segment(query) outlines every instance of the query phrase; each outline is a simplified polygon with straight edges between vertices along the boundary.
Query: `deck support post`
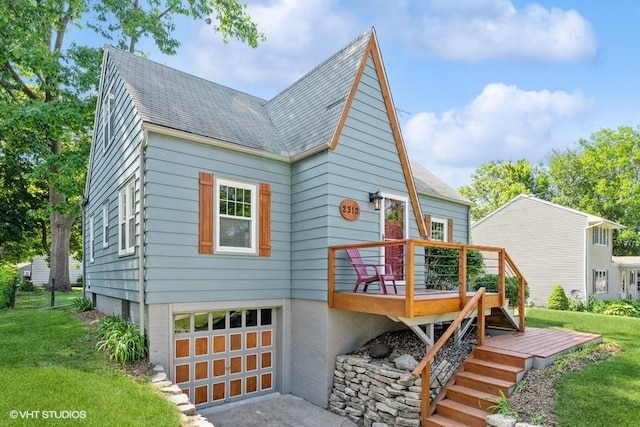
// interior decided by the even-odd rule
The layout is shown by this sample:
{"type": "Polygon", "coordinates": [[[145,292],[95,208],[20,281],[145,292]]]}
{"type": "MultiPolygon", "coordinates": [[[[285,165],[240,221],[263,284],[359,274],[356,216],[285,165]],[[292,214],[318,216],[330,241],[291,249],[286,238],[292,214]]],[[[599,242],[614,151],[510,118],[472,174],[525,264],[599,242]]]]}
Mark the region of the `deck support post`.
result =
{"type": "Polygon", "coordinates": [[[426,353],[433,347],[434,343],[434,323],[424,325],[426,328],[426,332],[421,329],[420,325],[410,325],[410,329],[426,344],[426,353]]]}

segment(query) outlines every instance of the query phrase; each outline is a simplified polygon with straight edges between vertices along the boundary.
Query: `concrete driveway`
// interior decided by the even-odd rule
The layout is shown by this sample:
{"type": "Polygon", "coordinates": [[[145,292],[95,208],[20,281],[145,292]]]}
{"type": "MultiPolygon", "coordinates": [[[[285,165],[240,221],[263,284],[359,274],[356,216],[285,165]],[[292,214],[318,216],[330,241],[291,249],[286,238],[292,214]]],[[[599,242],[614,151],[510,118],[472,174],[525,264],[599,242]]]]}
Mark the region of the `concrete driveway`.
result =
{"type": "Polygon", "coordinates": [[[200,410],[199,414],[205,417],[216,427],[265,427],[269,426],[278,427],[356,427],[355,423],[346,418],[314,405],[300,398],[290,394],[285,395],[274,394],[232,404],[200,410]]]}

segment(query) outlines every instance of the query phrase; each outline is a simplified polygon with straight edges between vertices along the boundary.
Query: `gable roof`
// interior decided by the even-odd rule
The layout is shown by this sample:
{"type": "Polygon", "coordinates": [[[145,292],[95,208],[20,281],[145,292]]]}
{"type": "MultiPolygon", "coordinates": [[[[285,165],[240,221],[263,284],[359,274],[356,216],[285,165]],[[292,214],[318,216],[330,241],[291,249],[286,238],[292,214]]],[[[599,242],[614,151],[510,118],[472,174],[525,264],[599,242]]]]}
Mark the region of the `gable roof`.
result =
{"type": "Polygon", "coordinates": [[[461,203],[469,206],[473,206],[473,203],[460,194],[457,190],[451,187],[442,181],[430,171],[414,161],[411,161],[410,163],[416,185],[416,189],[418,193],[435,197],[442,199],[461,203]]]}
{"type": "Polygon", "coordinates": [[[529,200],[556,208],[565,211],[584,216],[589,226],[596,226],[601,225],[613,229],[620,229],[625,228],[625,226],[598,216],[574,209],[548,201],[529,195],[522,194],[501,206],[497,209],[478,221],[471,225],[471,228],[473,228],[507,207],[521,200],[529,200]]]}
{"type": "Polygon", "coordinates": [[[374,28],[372,27],[270,100],[265,100],[195,76],[109,46],[105,48],[103,63],[111,62],[125,85],[145,129],[198,141],[204,140],[231,148],[288,161],[294,161],[324,149],[335,149],[366,66],[371,60],[379,82],[411,203],[414,209],[419,232],[425,237],[427,233],[418,199],[418,186],[421,193],[469,205],[473,204],[421,166],[416,168],[419,176],[414,177],[403,141],[378,45],[374,28]]]}

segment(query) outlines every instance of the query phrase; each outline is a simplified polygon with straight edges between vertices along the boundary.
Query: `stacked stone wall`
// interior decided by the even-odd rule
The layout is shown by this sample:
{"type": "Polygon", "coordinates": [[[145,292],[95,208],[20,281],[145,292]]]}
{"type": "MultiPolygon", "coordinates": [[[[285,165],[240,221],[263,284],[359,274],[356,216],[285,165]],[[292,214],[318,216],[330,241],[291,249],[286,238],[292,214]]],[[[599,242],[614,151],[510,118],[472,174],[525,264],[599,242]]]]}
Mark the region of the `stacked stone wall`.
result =
{"type": "Polygon", "coordinates": [[[409,372],[385,366],[373,364],[370,358],[363,356],[342,355],[336,358],[336,368],[334,372],[334,387],[329,399],[329,409],[338,414],[349,418],[360,425],[368,427],[400,426],[412,427],[420,425],[421,387],[421,379],[412,377],[409,372]]]}

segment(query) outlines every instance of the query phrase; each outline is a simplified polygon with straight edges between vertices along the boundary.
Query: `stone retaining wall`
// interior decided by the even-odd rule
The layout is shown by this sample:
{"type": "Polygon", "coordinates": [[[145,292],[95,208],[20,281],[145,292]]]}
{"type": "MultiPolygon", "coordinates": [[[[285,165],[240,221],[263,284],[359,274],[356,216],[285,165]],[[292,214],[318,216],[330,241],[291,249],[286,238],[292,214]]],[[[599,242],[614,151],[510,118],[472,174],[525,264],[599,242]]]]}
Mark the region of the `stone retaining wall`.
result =
{"type": "Polygon", "coordinates": [[[356,423],[363,423],[367,427],[371,427],[374,423],[378,425],[399,426],[420,426],[421,378],[414,379],[409,372],[370,363],[371,358],[364,356],[357,356],[343,355],[336,358],[336,368],[334,372],[334,387],[329,399],[329,409],[338,414],[349,418],[356,423]]]}

